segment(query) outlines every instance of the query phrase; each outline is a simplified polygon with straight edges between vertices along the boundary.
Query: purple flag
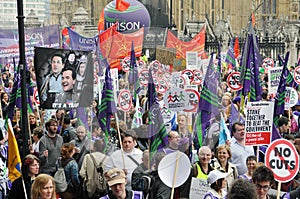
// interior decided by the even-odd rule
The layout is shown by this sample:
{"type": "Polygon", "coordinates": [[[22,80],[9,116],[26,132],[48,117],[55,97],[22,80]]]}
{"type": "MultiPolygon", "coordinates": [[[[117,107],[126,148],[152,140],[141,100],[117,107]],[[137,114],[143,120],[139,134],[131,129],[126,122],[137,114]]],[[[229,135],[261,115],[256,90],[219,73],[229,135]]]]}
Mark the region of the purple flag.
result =
{"type": "MultiPolygon", "coordinates": [[[[289,52],[286,53],[285,59],[283,63],[284,64],[283,67],[279,83],[277,91],[275,98],[274,113],[275,116],[279,115],[284,114],[284,110],[286,91],[286,82],[288,74],[287,64],[288,62],[289,56],[289,52]]],[[[279,54],[278,58],[282,61],[282,59],[279,54]]]]}
{"type": "Polygon", "coordinates": [[[231,130],[233,124],[236,122],[240,122],[244,124],[245,123],[244,119],[234,105],[233,101],[232,103],[231,101],[231,106],[230,115],[228,119],[229,119],[229,126],[231,130]]]}
{"type": "Polygon", "coordinates": [[[152,72],[149,68],[148,92],[149,107],[149,111],[148,120],[149,118],[148,134],[150,141],[150,151],[153,155],[157,150],[162,148],[168,144],[167,134],[166,129],[162,116],[159,104],[157,100],[157,97],[154,83],[153,81],[152,72]]]}
{"type": "Polygon", "coordinates": [[[110,117],[117,111],[115,102],[111,76],[110,75],[110,67],[106,59],[104,61],[106,64],[105,81],[103,86],[101,102],[99,106],[99,108],[98,121],[101,128],[105,133],[106,137],[105,140],[106,144],[108,140],[107,140],[110,130],[110,117]]]}
{"type": "Polygon", "coordinates": [[[220,112],[218,111],[219,105],[219,98],[217,94],[217,90],[219,79],[219,73],[214,71],[213,56],[212,54],[211,57],[208,67],[205,77],[202,90],[201,92],[200,99],[198,107],[198,112],[201,111],[205,111],[210,112],[214,115],[218,114],[220,112]]]}
{"type": "Polygon", "coordinates": [[[134,43],[132,42],[131,56],[130,59],[130,69],[128,79],[129,84],[133,84],[134,90],[134,95],[138,94],[140,90],[138,74],[138,68],[136,62],[136,58],[134,48],[134,43]]]}
{"type": "Polygon", "coordinates": [[[244,45],[242,57],[241,62],[241,70],[240,81],[243,85],[242,94],[246,97],[250,91],[250,101],[259,101],[261,98],[262,90],[259,81],[259,67],[262,63],[262,59],[259,53],[259,50],[256,37],[254,34],[254,32],[251,21],[249,23],[248,35],[246,41],[244,45]]]}
{"type": "Polygon", "coordinates": [[[226,55],[225,62],[232,65],[234,67],[236,66],[236,62],[234,52],[234,45],[235,39],[232,39],[232,40],[229,47],[226,55]]]}

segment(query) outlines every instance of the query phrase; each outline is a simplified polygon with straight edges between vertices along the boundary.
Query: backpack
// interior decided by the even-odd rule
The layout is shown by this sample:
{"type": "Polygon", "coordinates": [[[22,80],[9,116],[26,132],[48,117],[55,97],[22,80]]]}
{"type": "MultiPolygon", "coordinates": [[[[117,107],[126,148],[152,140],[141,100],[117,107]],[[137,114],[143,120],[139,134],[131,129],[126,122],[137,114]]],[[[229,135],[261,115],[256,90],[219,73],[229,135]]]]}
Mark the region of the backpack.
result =
{"type": "Polygon", "coordinates": [[[93,194],[93,198],[98,198],[106,194],[107,190],[107,185],[106,181],[104,177],[104,171],[102,165],[102,164],[105,159],[105,157],[97,166],[95,158],[91,153],[90,156],[93,162],[94,166],[94,171],[95,175],[93,179],[94,179],[94,183],[96,186],[97,187],[95,193],[93,194]]]}
{"type": "Polygon", "coordinates": [[[66,178],[64,169],[61,165],[61,158],[59,158],[58,161],[59,167],[55,173],[54,175],[54,179],[57,193],[58,192],[65,192],[67,190],[68,186],[68,184],[66,178]]]}

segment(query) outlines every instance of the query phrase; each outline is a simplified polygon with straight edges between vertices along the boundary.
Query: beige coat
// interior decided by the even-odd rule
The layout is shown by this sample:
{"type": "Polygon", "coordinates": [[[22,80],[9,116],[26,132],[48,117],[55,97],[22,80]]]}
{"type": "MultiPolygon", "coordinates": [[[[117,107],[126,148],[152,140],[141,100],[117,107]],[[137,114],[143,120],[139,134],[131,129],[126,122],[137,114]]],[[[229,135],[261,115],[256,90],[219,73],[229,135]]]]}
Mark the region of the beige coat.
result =
{"type": "Polygon", "coordinates": [[[95,172],[94,165],[93,161],[90,156],[92,154],[98,166],[101,161],[103,162],[103,161],[106,156],[103,154],[99,152],[94,152],[90,154],[86,154],[83,160],[82,166],[79,173],[80,175],[84,180],[87,190],[89,197],[93,197],[92,196],[96,190],[96,184],[94,183],[94,179],[93,179],[96,174],[95,172]]]}

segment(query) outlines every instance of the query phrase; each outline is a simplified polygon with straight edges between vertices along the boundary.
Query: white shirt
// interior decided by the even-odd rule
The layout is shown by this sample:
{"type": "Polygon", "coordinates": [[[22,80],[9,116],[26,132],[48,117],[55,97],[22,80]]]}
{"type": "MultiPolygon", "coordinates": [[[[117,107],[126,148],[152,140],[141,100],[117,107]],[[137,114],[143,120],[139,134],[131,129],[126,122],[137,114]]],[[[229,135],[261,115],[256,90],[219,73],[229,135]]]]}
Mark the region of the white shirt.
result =
{"type": "Polygon", "coordinates": [[[111,169],[115,168],[124,169],[124,167],[127,171],[127,183],[126,188],[129,190],[131,190],[131,180],[132,174],[134,170],[138,165],[132,160],[128,157],[129,155],[139,163],[139,164],[142,163],[142,156],[143,152],[140,150],[136,148],[134,148],[131,153],[127,153],[124,151],[123,150],[124,158],[125,166],[124,166],[123,161],[122,154],[121,150],[118,150],[112,153],[110,157],[104,162],[104,168],[105,172],[111,169]]]}

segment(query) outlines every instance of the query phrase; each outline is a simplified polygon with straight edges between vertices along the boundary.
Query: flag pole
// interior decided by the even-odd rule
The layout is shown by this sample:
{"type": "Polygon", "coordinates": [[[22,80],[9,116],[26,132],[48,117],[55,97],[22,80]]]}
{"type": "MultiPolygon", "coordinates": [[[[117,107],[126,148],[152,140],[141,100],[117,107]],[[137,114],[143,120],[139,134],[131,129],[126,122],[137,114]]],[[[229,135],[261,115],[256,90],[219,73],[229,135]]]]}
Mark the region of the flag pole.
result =
{"type": "Polygon", "coordinates": [[[23,151],[23,155],[27,154],[29,150],[28,139],[28,124],[27,119],[28,121],[27,112],[27,107],[26,82],[27,72],[26,68],[25,49],[25,42],[24,23],[24,19],[25,17],[23,13],[23,0],[17,0],[17,4],[18,16],[17,15],[18,23],[19,44],[19,58],[20,56],[19,62],[21,81],[21,89],[22,109],[22,117],[21,121],[22,125],[22,130],[24,141],[23,151]]]}
{"type": "Polygon", "coordinates": [[[120,143],[121,153],[123,165],[123,169],[127,168],[126,167],[125,164],[125,160],[123,148],[121,141],[122,143],[120,130],[119,127],[119,119],[118,121],[117,113],[113,114],[115,115],[117,128],[118,136],[120,143]]]}

